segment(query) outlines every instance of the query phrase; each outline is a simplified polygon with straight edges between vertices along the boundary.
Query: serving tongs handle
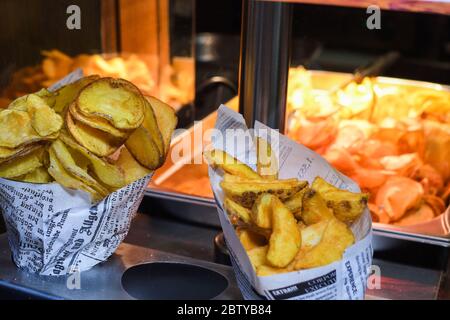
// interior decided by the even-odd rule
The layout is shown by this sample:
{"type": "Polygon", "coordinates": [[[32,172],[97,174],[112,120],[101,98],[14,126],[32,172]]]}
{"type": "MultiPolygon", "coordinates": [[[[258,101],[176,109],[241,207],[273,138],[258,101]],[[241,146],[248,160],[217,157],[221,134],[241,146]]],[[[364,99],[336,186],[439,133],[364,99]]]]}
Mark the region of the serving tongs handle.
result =
{"type": "Polygon", "coordinates": [[[395,63],[400,56],[400,53],[396,51],[392,51],[385,54],[377,58],[373,61],[366,65],[358,68],[353,72],[353,76],[351,78],[340,85],[337,88],[333,89],[331,93],[334,93],[338,91],[343,89],[352,82],[361,83],[365,77],[372,77],[380,75],[394,63],[395,63]]]}

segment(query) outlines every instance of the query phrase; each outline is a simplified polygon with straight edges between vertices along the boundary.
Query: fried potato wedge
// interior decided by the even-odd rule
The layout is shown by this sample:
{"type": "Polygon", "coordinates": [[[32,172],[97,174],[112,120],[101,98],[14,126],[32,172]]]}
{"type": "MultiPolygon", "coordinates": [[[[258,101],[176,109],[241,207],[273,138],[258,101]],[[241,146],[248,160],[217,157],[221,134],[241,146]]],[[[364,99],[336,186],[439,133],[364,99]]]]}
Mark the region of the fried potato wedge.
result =
{"type": "Polygon", "coordinates": [[[14,178],[14,180],[31,183],[42,184],[49,183],[53,181],[53,179],[49,174],[46,168],[42,166],[37,168],[31,172],[27,174],[14,178]]]}
{"type": "Polygon", "coordinates": [[[161,133],[163,139],[164,145],[164,155],[168,152],[170,145],[172,134],[176,127],[178,120],[176,115],[174,109],[167,104],[154,97],[150,96],[145,96],[146,100],[150,103],[151,108],[152,108],[156,118],[158,127],[161,133]]]}
{"type": "MultiPolygon", "coordinates": [[[[60,135],[60,138],[69,149],[71,152],[72,156],[74,156],[74,152],[85,159],[83,160],[87,161],[87,166],[92,172],[99,181],[103,184],[110,188],[115,189],[120,188],[126,185],[125,176],[123,170],[119,166],[109,163],[101,158],[98,157],[77,143],[67,132],[63,131],[60,135]]],[[[78,164],[81,161],[76,161],[78,164]]]]}
{"type": "Polygon", "coordinates": [[[224,203],[225,210],[226,210],[229,215],[233,215],[238,217],[243,221],[247,223],[251,223],[251,213],[249,209],[243,207],[229,198],[225,198],[224,203]]]}
{"type": "Polygon", "coordinates": [[[227,196],[247,208],[251,208],[259,195],[266,193],[274,194],[275,195],[282,200],[286,200],[302,189],[307,185],[307,181],[300,181],[296,179],[287,179],[285,180],[276,180],[272,181],[266,180],[260,180],[256,181],[250,180],[239,182],[232,182],[222,181],[221,186],[227,196]]]}
{"type": "Polygon", "coordinates": [[[275,196],[268,193],[264,193],[257,198],[252,208],[251,212],[251,216],[254,223],[259,227],[269,229],[272,227],[272,206],[275,196]]]}
{"type": "Polygon", "coordinates": [[[86,116],[97,116],[105,119],[110,122],[113,126],[119,129],[129,130],[138,128],[142,123],[144,119],[144,110],[146,101],[138,89],[134,85],[127,81],[122,79],[102,78],[91,83],[83,88],[76,99],[76,103],[79,110],[86,116]]]}
{"type": "Polygon", "coordinates": [[[249,179],[262,179],[262,177],[251,168],[245,164],[234,158],[227,153],[221,150],[215,149],[214,150],[206,151],[204,152],[204,156],[209,164],[213,167],[219,167],[224,171],[230,174],[249,179]]]}
{"type": "Polygon", "coordinates": [[[268,250],[268,246],[264,246],[260,247],[257,247],[247,251],[247,253],[251,263],[255,270],[261,265],[266,264],[267,262],[266,258],[268,250]]]}
{"type": "Polygon", "coordinates": [[[311,248],[319,244],[322,239],[324,232],[327,227],[329,223],[329,220],[324,220],[319,222],[305,227],[301,229],[302,244],[301,249],[311,248]]]}
{"type": "Polygon", "coordinates": [[[246,229],[239,231],[239,239],[245,250],[250,250],[259,247],[267,245],[267,242],[265,237],[252,231],[246,229]]]}
{"type": "Polygon", "coordinates": [[[121,150],[119,157],[116,164],[122,171],[124,173],[125,185],[127,185],[131,183],[144,177],[152,172],[152,170],[146,168],[139,164],[130,153],[127,148],[123,147],[121,150]]]}
{"type": "Polygon", "coordinates": [[[256,269],[256,274],[259,276],[269,276],[284,273],[288,272],[290,271],[286,268],[278,268],[266,265],[263,264],[263,265],[258,266],[256,269]]]}
{"type": "Polygon", "coordinates": [[[33,171],[42,165],[40,158],[40,154],[43,150],[41,148],[37,148],[30,152],[25,155],[18,158],[13,161],[8,161],[0,164],[0,177],[5,178],[13,178],[27,174],[33,171]]]}
{"type": "Polygon", "coordinates": [[[66,125],[68,130],[74,139],[81,145],[97,156],[102,157],[107,156],[115,152],[120,146],[122,141],[119,139],[113,137],[107,133],[90,127],[73,119],[69,111],[66,115],[66,125]]]}
{"type": "Polygon", "coordinates": [[[359,218],[367,206],[368,198],[368,194],[362,193],[354,193],[346,190],[342,190],[330,184],[321,177],[316,177],[312,184],[312,189],[317,191],[325,200],[328,207],[332,208],[336,218],[346,223],[350,223],[359,218]]]}
{"type": "Polygon", "coordinates": [[[78,166],[65,144],[60,140],[55,140],[50,147],[50,149],[54,154],[67,173],[71,174],[74,178],[78,179],[98,192],[99,195],[103,197],[107,195],[109,191],[99,183],[96,180],[80,167],[78,166]]]}
{"type": "Polygon", "coordinates": [[[307,226],[308,225],[314,224],[324,220],[328,220],[334,217],[332,210],[328,208],[326,202],[318,192],[313,189],[308,189],[310,190],[306,191],[303,197],[303,209],[301,213],[301,217],[307,226]]]}
{"type": "Polygon", "coordinates": [[[346,224],[335,218],[325,221],[327,225],[323,233],[321,241],[316,245],[312,247],[302,247],[295,259],[294,267],[296,270],[303,269],[313,268],[330,264],[331,263],[340,260],[345,250],[354,243],[355,239],[351,231],[346,224]]]}
{"type": "Polygon", "coordinates": [[[48,173],[54,178],[57,183],[66,188],[78,190],[82,190],[90,194],[94,203],[100,200],[104,197],[100,195],[99,196],[98,192],[80,180],[77,179],[67,172],[64,167],[59,161],[52,149],[49,149],[49,153],[50,165],[48,169],[48,173]]]}
{"type": "Polygon", "coordinates": [[[145,127],[141,126],[134,131],[126,141],[125,144],[128,150],[141,165],[151,170],[158,168],[164,160],[163,154],[159,150],[152,137],[149,131],[145,127]]]}
{"type": "Polygon", "coordinates": [[[264,138],[256,137],[257,151],[257,173],[266,179],[270,180],[274,180],[278,179],[278,175],[279,167],[278,160],[276,155],[273,151],[270,144],[264,138]]]}
{"type": "Polygon", "coordinates": [[[126,139],[130,135],[132,131],[128,130],[121,130],[116,128],[106,120],[102,118],[93,116],[86,116],[80,112],[77,108],[76,103],[71,103],[69,106],[69,111],[74,119],[90,127],[100,130],[109,134],[119,139],[126,139]]]}
{"type": "Polygon", "coordinates": [[[272,202],[272,229],[273,231],[269,241],[269,247],[266,258],[269,264],[274,267],[286,267],[296,256],[301,246],[301,234],[294,216],[284,205],[279,199],[275,197],[272,202]]]}
{"type": "Polygon", "coordinates": [[[305,193],[310,189],[307,187],[305,187],[284,202],[285,206],[297,217],[295,218],[301,219],[301,215],[303,207],[303,200],[305,193]]]}

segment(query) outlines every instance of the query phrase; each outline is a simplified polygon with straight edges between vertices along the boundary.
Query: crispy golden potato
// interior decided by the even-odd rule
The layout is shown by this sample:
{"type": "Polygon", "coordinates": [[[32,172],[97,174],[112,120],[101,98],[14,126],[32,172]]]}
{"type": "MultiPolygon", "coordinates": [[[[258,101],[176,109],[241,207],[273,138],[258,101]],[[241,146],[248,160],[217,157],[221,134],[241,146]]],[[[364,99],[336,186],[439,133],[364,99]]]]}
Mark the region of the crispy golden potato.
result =
{"type": "Polygon", "coordinates": [[[116,163],[117,166],[122,169],[123,174],[124,172],[125,185],[127,185],[137,180],[138,180],[151,173],[152,171],[142,166],[138,163],[127,149],[125,146],[121,150],[119,157],[116,163]]]}
{"type": "Polygon", "coordinates": [[[224,171],[230,174],[249,179],[262,179],[262,177],[245,164],[234,158],[222,150],[214,149],[215,150],[205,151],[204,156],[209,164],[213,167],[219,167],[224,171]]]}
{"type": "Polygon", "coordinates": [[[313,189],[308,189],[310,190],[306,191],[303,197],[303,209],[301,213],[301,219],[308,225],[314,224],[321,221],[330,219],[334,217],[332,210],[328,208],[326,202],[321,196],[318,192],[313,189]]]}
{"type": "Polygon", "coordinates": [[[49,183],[53,181],[52,177],[48,174],[47,168],[43,166],[37,168],[31,172],[21,176],[15,178],[13,179],[19,181],[23,182],[34,183],[40,184],[49,183]]]}
{"type": "Polygon", "coordinates": [[[92,172],[97,179],[103,184],[110,188],[115,189],[120,188],[126,185],[125,176],[123,170],[118,166],[109,163],[101,158],[96,156],[80,145],[66,132],[62,131],[60,135],[60,139],[65,143],[74,158],[77,157],[78,159],[77,163],[81,163],[84,159],[85,164],[92,172]]]}
{"type": "Polygon", "coordinates": [[[319,244],[322,239],[325,230],[329,223],[329,220],[324,220],[317,223],[301,228],[302,245],[301,247],[302,249],[311,248],[319,244]]]}
{"type": "Polygon", "coordinates": [[[255,270],[257,270],[258,266],[268,263],[267,262],[266,258],[268,250],[268,246],[263,246],[261,247],[257,247],[247,251],[247,253],[251,263],[255,270]]]}
{"type": "Polygon", "coordinates": [[[98,182],[90,175],[79,166],[78,166],[65,144],[60,140],[55,140],[50,147],[50,151],[52,151],[60,163],[64,168],[66,172],[87,185],[98,192],[99,195],[103,197],[107,195],[110,192],[98,182]]]}
{"type": "Polygon", "coordinates": [[[257,173],[266,179],[270,180],[274,180],[278,179],[278,175],[279,167],[278,160],[276,155],[273,151],[270,144],[263,138],[258,137],[256,138],[257,150],[257,173]]]}
{"type": "Polygon", "coordinates": [[[151,108],[152,108],[156,118],[158,127],[161,133],[163,139],[164,145],[164,155],[168,152],[173,131],[175,130],[178,120],[175,113],[174,109],[165,103],[161,101],[154,97],[146,96],[146,100],[150,103],[151,108]]]}
{"type": "Polygon", "coordinates": [[[5,178],[15,178],[29,173],[42,166],[42,163],[40,159],[43,148],[39,147],[35,147],[26,154],[15,159],[1,163],[0,166],[0,177],[5,178]]]}
{"type": "Polygon", "coordinates": [[[303,206],[303,202],[304,194],[310,189],[307,187],[305,187],[284,202],[285,206],[297,217],[295,218],[301,219],[302,210],[303,206]]]}
{"type": "Polygon", "coordinates": [[[259,265],[256,269],[256,274],[259,276],[269,276],[284,273],[288,272],[290,271],[286,268],[278,268],[267,265],[261,264],[263,265],[259,265]]]}
{"type": "Polygon", "coordinates": [[[229,198],[225,198],[224,203],[225,210],[226,210],[229,215],[233,215],[236,216],[246,223],[250,223],[251,221],[251,213],[249,209],[243,207],[229,198]]]}
{"type": "Polygon", "coordinates": [[[277,198],[273,195],[268,193],[264,193],[257,198],[252,208],[251,213],[251,217],[253,221],[257,226],[262,228],[271,229],[272,225],[272,206],[274,198],[277,198]]]}
{"type": "Polygon", "coordinates": [[[279,199],[275,197],[272,202],[272,229],[273,231],[269,241],[269,247],[266,258],[269,264],[274,267],[278,267],[282,268],[287,266],[296,256],[301,246],[301,234],[294,216],[284,205],[279,199]]]}
{"type": "Polygon", "coordinates": [[[220,184],[226,195],[246,208],[251,208],[258,196],[264,193],[268,193],[276,195],[282,200],[286,200],[287,199],[299,191],[307,185],[307,181],[300,181],[296,179],[287,179],[285,180],[272,180],[274,181],[264,180],[258,181],[250,180],[239,182],[232,182],[222,181],[220,184]]]}
{"type": "Polygon", "coordinates": [[[138,89],[134,85],[127,81],[122,79],[105,78],[101,78],[86,86],[81,90],[76,100],[77,107],[85,116],[97,116],[106,119],[115,127],[119,129],[129,130],[138,128],[142,123],[144,119],[144,110],[146,101],[138,89]]]}
{"type": "Polygon", "coordinates": [[[0,147],[12,148],[16,148],[22,145],[32,143],[38,141],[43,139],[33,128],[31,123],[31,119],[28,113],[25,111],[13,110],[8,109],[0,111],[0,147]]]}
{"type": "Polygon", "coordinates": [[[69,111],[74,119],[90,127],[100,130],[109,134],[119,139],[123,139],[124,142],[131,133],[131,130],[121,130],[116,128],[106,120],[102,118],[94,116],[86,116],[79,111],[77,107],[76,103],[71,103],[69,106],[69,111]]]}
{"type": "Polygon", "coordinates": [[[64,113],[68,107],[75,99],[83,88],[91,83],[96,80],[100,78],[98,75],[94,75],[90,76],[84,77],[75,82],[62,87],[52,94],[47,94],[42,98],[58,113],[64,113]]]}
{"type": "Polygon", "coordinates": [[[50,136],[59,132],[63,125],[63,121],[60,115],[59,115],[51,108],[45,103],[43,99],[33,94],[29,94],[26,100],[27,106],[27,111],[31,119],[31,124],[34,130],[42,137],[50,136]]]}
{"type": "Polygon", "coordinates": [[[0,147],[0,163],[8,161],[23,155],[25,153],[33,146],[31,145],[26,145],[16,148],[10,148],[0,147]]]}
{"type": "Polygon", "coordinates": [[[151,170],[153,170],[157,168],[163,163],[164,159],[163,154],[159,150],[152,137],[149,131],[145,127],[141,126],[135,130],[125,142],[126,147],[136,160],[143,166],[151,170]]]}
{"type": "Polygon", "coordinates": [[[74,139],[81,145],[97,156],[102,157],[110,155],[116,151],[121,145],[121,140],[113,137],[107,133],[97,129],[92,128],[88,126],[73,119],[69,111],[66,115],[66,125],[68,130],[74,139]]]}
{"type": "Polygon", "coordinates": [[[355,193],[337,188],[330,184],[320,177],[316,177],[312,185],[312,189],[318,192],[326,202],[328,207],[332,208],[336,218],[347,223],[351,223],[361,216],[367,206],[368,198],[368,194],[362,193],[355,193]]]}
{"type": "Polygon", "coordinates": [[[57,183],[66,188],[79,190],[83,190],[91,195],[93,201],[96,202],[104,198],[98,192],[80,180],[77,179],[67,172],[64,167],[59,161],[52,149],[49,149],[49,153],[50,165],[48,169],[48,173],[54,178],[57,183]]]}
{"type": "Polygon", "coordinates": [[[250,250],[259,247],[267,245],[267,241],[265,237],[259,234],[247,229],[245,229],[239,231],[239,238],[245,250],[250,250]]]}
{"type": "Polygon", "coordinates": [[[157,122],[154,112],[149,102],[145,99],[144,120],[141,125],[149,132],[152,138],[154,143],[157,147],[160,155],[164,158],[165,152],[165,148],[163,138],[159,128],[157,122]]]}
{"type": "Polygon", "coordinates": [[[295,259],[294,267],[296,270],[312,268],[326,265],[341,259],[345,250],[354,243],[355,239],[351,231],[346,224],[335,218],[325,221],[327,225],[323,233],[321,241],[316,245],[312,247],[302,247],[295,259]]]}

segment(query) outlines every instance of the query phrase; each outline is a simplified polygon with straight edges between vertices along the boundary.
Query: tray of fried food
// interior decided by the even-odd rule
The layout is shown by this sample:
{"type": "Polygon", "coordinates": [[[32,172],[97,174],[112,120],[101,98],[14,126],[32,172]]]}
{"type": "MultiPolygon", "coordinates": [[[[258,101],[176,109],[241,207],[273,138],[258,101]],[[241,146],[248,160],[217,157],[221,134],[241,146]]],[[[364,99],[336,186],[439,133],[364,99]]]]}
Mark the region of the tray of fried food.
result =
{"type": "Polygon", "coordinates": [[[51,92],[45,89],[19,98],[10,103],[7,109],[0,111],[0,177],[30,183],[58,183],[65,188],[82,190],[90,194],[94,202],[101,200],[109,194],[149,174],[163,164],[177,120],[173,109],[169,106],[153,97],[146,97],[131,83],[123,79],[103,78],[96,76],[88,76],[51,92]]]}
{"type": "Polygon", "coordinates": [[[278,179],[277,160],[272,153],[270,144],[262,138],[257,138],[257,150],[258,158],[256,171],[223,151],[216,149],[204,153],[209,165],[224,172],[221,187],[225,195],[224,208],[258,276],[264,276],[323,266],[342,259],[344,251],[356,241],[350,228],[351,224],[359,218],[367,207],[368,195],[364,193],[355,193],[337,188],[320,177],[316,177],[312,183],[294,178],[286,179],[278,179]]]}

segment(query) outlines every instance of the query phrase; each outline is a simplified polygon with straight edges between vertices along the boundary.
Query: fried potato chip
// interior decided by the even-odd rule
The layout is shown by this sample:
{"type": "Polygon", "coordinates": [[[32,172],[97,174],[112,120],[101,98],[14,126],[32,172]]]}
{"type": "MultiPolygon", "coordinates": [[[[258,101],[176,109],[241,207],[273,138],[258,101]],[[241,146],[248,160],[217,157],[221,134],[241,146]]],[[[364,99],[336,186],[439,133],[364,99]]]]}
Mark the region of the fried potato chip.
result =
{"type": "Polygon", "coordinates": [[[164,145],[164,155],[168,152],[173,131],[175,130],[178,120],[175,113],[174,109],[167,104],[161,101],[154,97],[146,96],[146,100],[150,103],[151,108],[152,108],[156,118],[158,127],[161,133],[163,139],[164,145]]]}
{"type": "Polygon", "coordinates": [[[147,168],[151,170],[158,168],[164,160],[163,156],[160,152],[151,135],[147,129],[142,126],[134,131],[126,141],[125,144],[129,151],[140,164],[147,168]]]}
{"type": "Polygon", "coordinates": [[[368,194],[360,193],[354,193],[346,190],[342,190],[330,184],[321,177],[316,177],[312,184],[312,189],[318,192],[326,202],[328,207],[332,208],[336,218],[349,224],[359,218],[367,206],[368,198],[368,194]]]}
{"type": "Polygon", "coordinates": [[[75,161],[64,143],[60,140],[54,141],[50,147],[50,149],[54,154],[58,160],[60,164],[64,167],[65,171],[71,175],[75,178],[80,180],[87,185],[96,191],[99,195],[103,197],[107,195],[109,191],[99,183],[96,180],[80,167],[79,167],[75,161]]]}
{"type": "Polygon", "coordinates": [[[323,220],[328,220],[334,217],[332,210],[328,208],[326,202],[318,192],[312,189],[305,192],[303,199],[303,209],[301,215],[302,220],[304,221],[306,225],[309,225],[317,223],[323,220]]]}
{"type": "MultiPolygon", "coordinates": [[[[77,153],[79,157],[83,157],[87,167],[92,170],[93,174],[97,177],[100,182],[109,187],[115,189],[120,188],[126,185],[125,176],[122,170],[119,166],[111,164],[101,158],[99,158],[77,143],[67,132],[63,131],[60,136],[61,141],[62,141],[69,147],[69,151],[71,151],[72,156],[77,153]]],[[[83,160],[78,160],[77,163],[83,160]]]]}
{"type": "Polygon", "coordinates": [[[261,179],[262,177],[245,164],[234,158],[222,150],[214,149],[215,150],[205,151],[204,156],[209,164],[213,167],[218,167],[230,174],[249,179],[261,179]]]}
{"type": "Polygon", "coordinates": [[[106,120],[102,118],[93,116],[90,117],[83,114],[77,109],[76,103],[71,103],[69,106],[69,111],[74,119],[88,126],[93,128],[98,129],[111,135],[119,139],[126,139],[130,135],[132,131],[128,130],[120,130],[116,128],[106,120]]]}
{"type": "Polygon", "coordinates": [[[263,138],[258,137],[256,138],[257,150],[257,173],[261,176],[267,179],[272,180],[277,180],[278,176],[279,167],[278,160],[275,153],[273,151],[270,144],[263,138]]]}
{"type": "Polygon", "coordinates": [[[42,148],[37,148],[23,156],[17,158],[10,161],[5,162],[0,165],[0,177],[5,178],[13,178],[27,174],[33,171],[38,167],[42,166],[40,159],[40,153],[42,152],[42,148]]]}
{"type": "Polygon", "coordinates": [[[24,154],[31,146],[30,145],[26,145],[16,148],[10,148],[0,147],[0,163],[11,160],[20,156],[24,154]]]}
{"type": "Polygon", "coordinates": [[[23,182],[42,184],[49,183],[53,181],[52,177],[49,174],[47,170],[44,166],[41,166],[29,173],[15,178],[13,179],[15,180],[23,182]]]}
{"type": "Polygon", "coordinates": [[[295,258],[295,262],[294,266],[295,270],[313,268],[330,264],[341,259],[344,252],[347,248],[353,244],[355,240],[353,234],[346,224],[334,218],[324,222],[328,224],[323,232],[322,240],[316,245],[312,247],[302,247],[295,258]]]}
{"type": "Polygon", "coordinates": [[[236,202],[247,208],[251,208],[258,196],[264,193],[268,193],[276,195],[282,200],[286,200],[302,189],[307,185],[307,181],[300,181],[296,179],[287,179],[283,180],[275,180],[271,181],[267,180],[250,180],[239,182],[232,182],[222,181],[220,184],[226,195],[236,202]]]}
{"type": "Polygon", "coordinates": [[[98,75],[93,75],[91,76],[84,77],[79,80],[75,82],[62,87],[55,92],[52,96],[48,96],[47,101],[50,106],[58,113],[63,113],[74,100],[78,95],[83,88],[91,83],[96,80],[100,78],[98,75]]]}
{"type": "Polygon", "coordinates": [[[100,201],[103,197],[97,193],[94,189],[87,185],[82,181],[77,179],[71,175],[65,170],[63,165],[59,161],[52,149],[49,149],[49,153],[50,165],[48,169],[48,173],[54,178],[57,183],[66,188],[78,190],[82,190],[90,194],[94,202],[100,201]]]}
{"type": "Polygon", "coordinates": [[[229,198],[225,198],[224,202],[224,206],[228,214],[233,215],[238,217],[243,221],[247,223],[251,223],[251,214],[249,209],[243,207],[229,198]]]}
{"type": "Polygon", "coordinates": [[[122,79],[105,78],[101,78],[89,84],[81,90],[76,100],[78,109],[86,116],[97,116],[106,119],[116,128],[128,130],[138,128],[142,123],[144,119],[144,110],[146,101],[138,89],[134,85],[127,81],[122,79]]]}
{"type": "Polygon", "coordinates": [[[6,109],[0,112],[0,147],[12,148],[16,148],[24,144],[28,144],[42,139],[33,128],[31,124],[31,119],[28,113],[24,111],[6,109]]]}
{"type": "Polygon", "coordinates": [[[266,258],[269,264],[274,267],[286,267],[296,256],[301,246],[301,234],[294,216],[284,205],[279,199],[275,197],[272,202],[272,229],[273,231],[269,241],[269,247],[266,258]]]}
{"type": "Polygon", "coordinates": [[[122,169],[122,172],[124,172],[125,185],[127,185],[137,180],[138,180],[151,173],[152,171],[140,165],[134,158],[125,146],[121,150],[119,157],[116,163],[117,166],[122,169]]]}
{"type": "Polygon", "coordinates": [[[28,105],[27,110],[31,118],[31,125],[40,136],[45,137],[59,132],[63,125],[63,121],[60,115],[59,115],[51,108],[41,98],[36,95],[30,94],[26,100],[28,105]]]}
{"type": "Polygon", "coordinates": [[[155,145],[157,146],[158,150],[162,157],[165,155],[165,148],[163,138],[157,123],[157,119],[156,118],[153,110],[150,104],[147,100],[145,100],[144,117],[144,121],[142,122],[142,126],[149,132],[152,138],[155,145]]]}
{"type": "Polygon", "coordinates": [[[69,111],[66,115],[66,125],[68,130],[75,140],[81,145],[97,156],[102,157],[107,156],[115,152],[119,148],[121,144],[121,140],[113,137],[107,133],[90,127],[73,119],[69,111]]]}
{"type": "Polygon", "coordinates": [[[250,250],[259,247],[267,245],[267,242],[265,237],[258,234],[249,230],[244,229],[246,230],[241,230],[239,233],[239,238],[245,250],[250,250]]]}

